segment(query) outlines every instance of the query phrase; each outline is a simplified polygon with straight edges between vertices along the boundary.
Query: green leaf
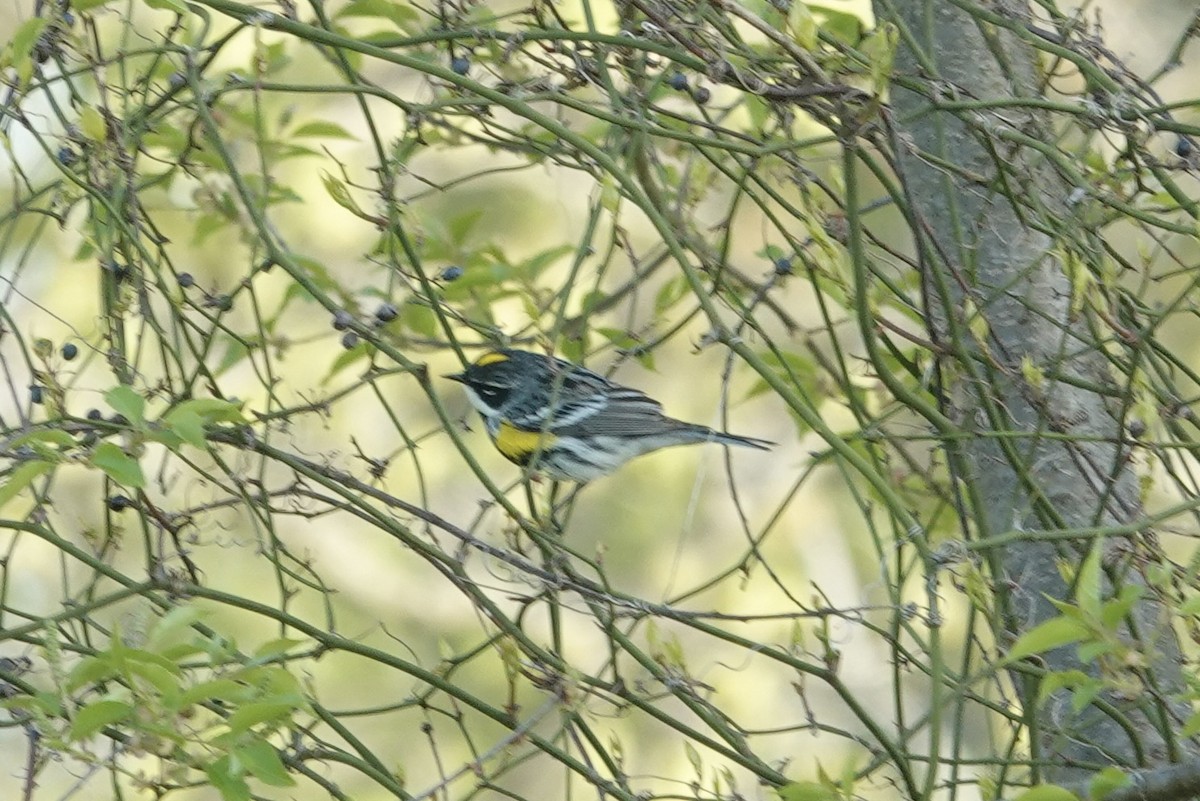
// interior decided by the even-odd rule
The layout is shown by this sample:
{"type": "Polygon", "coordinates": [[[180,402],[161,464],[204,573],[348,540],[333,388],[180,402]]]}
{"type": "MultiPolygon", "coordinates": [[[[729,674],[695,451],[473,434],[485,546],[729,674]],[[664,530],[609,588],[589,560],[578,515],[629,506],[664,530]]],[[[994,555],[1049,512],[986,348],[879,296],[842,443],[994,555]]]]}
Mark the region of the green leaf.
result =
{"type": "Polygon", "coordinates": [[[1125,788],[1131,784],[1131,777],[1123,771],[1113,765],[1096,773],[1089,783],[1089,797],[1095,801],[1102,801],[1106,796],[1114,791],[1125,788]]]}
{"type": "Polygon", "coordinates": [[[7,442],[6,447],[10,452],[24,446],[28,446],[37,451],[39,455],[52,456],[57,456],[62,450],[74,447],[77,443],[75,437],[62,429],[45,429],[31,431],[17,436],[7,442]]]}
{"type": "Polygon", "coordinates": [[[335,359],[328,372],[322,380],[322,384],[327,384],[337,375],[357,362],[370,357],[367,343],[361,341],[352,348],[344,350],[335,359]]]}
{"type": "Polygon", "coordinates": [[[894,58],[899,38],[898,28],[890,23],[885,23],[877,28],[868,35],[861,45],[862,52],[869,59],[872,88],[875,94],[882,94],[892,79],[894,58]]]}
{"type": "Polygon", "coordinates": [[[659,314],[672,307],[685,296],[686,296],[691,288],[685,276],[680,275],[670,279],[663,284],[656,294],[654,306],[655,312],[659,314]]]}
{"type": "Polygon", "coordinates": [[[88,105],[82,108],[80,118],[80,129],[87,139],[97,143],[104,142],[107,138],[108,130],[102,114],[96,107],[88,105]]]}
{"type": "Polygon", "coordinates": [[[304,639],[286,638],[278,638],[266,642],[254,650],[253,658],[257,661],[269,661],[275,658],[283,655],[288,651],[309,641],[304,639]]]}
{"type": "Polygon", "coordinates": [[[213,373],[218,376],[223,374],[246,359],[250,351],[246,344],[240,339],[222,333],[221,338],[224,349],[221,359],[212,369],[213,373]]]}
{"type": "Polygon", "coordinates": [[[248,786],[240,771],[235,772],[234,761],[231,756],[225,755],[216,760],[205,765],[204,770],[210,782],[220,793],[223,801],[251,801],[251,794],[248,786]]]}
{"type": "Polygon", "coordinates": [[[1045,621],[1019,637],[1005,658],[1005,662],[1013,662],[1031,655],[1043,653],[1058,647],[1083,640],[1090,636],[1090,631],[1084,623],[1078,620],[1060,616],[1045,621]]]}
{"type": "Polygon", "coordinates": [[[185,603],[173,608],[155,622],[151,629],[147,643],[147,650],[159,653],[168,645],[175,641],[180,635],[191,631],[191,627],[206,615],[205,611],[193,605],[185,603]]]}
{"type": "Polygon", "coordinates": [[[527,280],[531,281],[539,276],[547,269],[559,263],[566,256],[574,252],[574,246],[564,245],[549,248],[535,254],[528,259],[517,264],[516,269],[518,274],[527,280]]]}
{"type": "Polygon", "coordinates": [[[254,692],[253,688],[242,682],[227,678],[220,678],[199,683],[185,690],[180,697],[180,704],[181,708],[200,702],[212,700],[218,700],[230,703],[244,701],[254,692]]]}
{"type": "Polygon", "coordinates": [[[407,328],[420,336],[431,339],[436,337],[438,332],[438,323],[436,315],[431,308],[422,304],[410,302],[404,304],[401,309],[401,323],[407,328]]]}
{"type": "MultiPolygon", "coordinates": [[[[175,429],[179,428],[186,429],[190,435],[194,435],[193,427],[198,419],[204,426],[221,422],[241,424],[248,423],[239,404],[219,399],[201,398],[188,400],[176,406],[163,416],[162,421],[168,428],[175,429]]],[[[203,430],[201,430],[197,447],[204,447],[203,430]]],[[[184,440],[194,444],[191,439],[183,436],[184,431],[177,431],[184,440]]]]}
{"type": "Polygon", "coordinates": [[[815,782],[803,781],[799,782],[792,782],[781,787],[776,790],[782,801],[835,801],[840,797],[835,789],[827,785],[815,782]]]}
{"type": "Polygon", "coordinates": [[[245,424],[246,420],[242,414],[239,405],[226,401],[214,399],[192,399],[179,404],[163,415],[160,422],[164,428],[173,432],[186,442],[200,449],[205,448],[204,426],[220,422],[231,422],[245,424]]]}
{"type": "Polygon", "coordinates": [[[54,463],[40,460],[36,460],[23,463],[14,469],[0,487],[0,510],[8,503],[15,498],[39,476],[51,471],[54,467],[54,463]]]}
{"type": "Polygon", "coordinates": [[[808,2],[809,8],[821,17],[820,30],[830,35],[849,45],[857,45],[861,40],[865,26],[862,17],[839,8],[819,2],[808,2]]]}
{"type": "Polygon", "coordinates": [[[154,9],[171,11],[182,15],[186,15],[190,13],[186,4],[180,0],[144,0],[147,6],[154,9]]]}
{"type": "Polygon", "coordinates": [[[336,123],[318,120],[306,123],[292,131],[291,136],[296,137],[330,138],[352,140],[357,142],[358,138],[336,123]]]}
{"type": "Polygon", "coordinates": [[[160,695],[180,691],[180,678],[178,668],[172,665],[172,669],[156,663],[134,660],[126,663],[125,667],[130,675],[139,677],[152,685],[160,695]]]}
{"type": "Polygon", "coordinates": [[[9,45],[12,58],[12,64],[17,70],[19,78],[23,82],[32,75],[33,67],[32,52],[39,38],[49,23],[49,19],[42,17],[33,17],[21,23],[14,34],[9,45]]]}
{"type": "Polygon", "coordinates": [[[1046,784],[1033,786],[1016,797],[1015,801],[1079,801],[1079,797],[1064,788],[1056,785],[1046,784]]]}
{"type": "Polygon", "coordinates": [[[1076,576],[1075,593],[1076,600],[1081,610],[1090,621],[1098,621],[1101,613],[1101,539],[1096,537],[1088,554],[1085,558],[1076,576]]]}
{"type": "Polygon", "coordinates": [[[479,208],[465,211],[450,218],[447,227],[447,235],[449,240],[455,244],[461,246],[465,244],[470,235],[484,215],[484,210],[479,208]]]}
{"type": "Polygon", "coordinates": [[[141,488],[145,486],[145,477],[137,460],[127,454],[118,446],[109,442],[102,442],[96,446],[91,458],[91,463],[102,470],[111,478],[118,483],[133,488],[141,488]]]}
{"type": "Polygon", "coordinates": [[[128,719],[134,711],[133,705],[127,702],[109,699],[95,701],[83,707],[76,713],[68,734],[68,740],[77,741],[85,739],[106,726],[128,719]]]}
{"type": "Polygon", "coordinates": [[[145,420],[145,399],[127,385],[120,385],[111,389],[105,393],[105,400],[112,409],[126,417],[134,426],[141,427],[145,420]]]}
{"type": "Polygon", "coordinates": [[[1185,723],[1180,733],[1180,737],[1191,737],[1200,732],[1200,710],[1192,714],[1185,723]]]}
{"type": "Polygon", "coordinates": [[[1100,686],[1100,681],[1079,670],[1048,672],[1042,680],[1038,689],[1038,705],[1043,704],[1054,693],[1065,688],[1074,689],[1083,688],[1085,692],[1092,686],[1100,686]]]}
{"type": "Polygon", "coordinates": [[[807,3],[802,0],[793,0],[788,13],[787,24],[788,29],[799,46],[804,49],[811,51],[816,49],[818,45],[818,24],[807,3]]]}
{"type": "Polygon", "coordinates": [[[241,706],[225,721],[231,732],[239,733],[243,732],[258,724],[277,721],[287,718],[296,710],[303,707],[304,703],[302,698],[296,696],[296,700],[272,700],[248,703],[241,706]]]}
{"type": "Polygon", "coordinates": [[[420,17],[417,12],[408,5],[390,0],[354,0],[337,13],[338,18],[347,17],[378,18],[386,19],[394,23],[398,28],[405,29],[420,22],[420,17]]]}
{"type": "Polygon", "coordinates": [[[268,785],[278,787],[295,786],[295,780],[287,771],[276,748],[261,738],[255,737],[233,749],[233,756],[240,761],[251,775],[268,785]]]}
{"type": "Polygon", "coordinates": [[[360,218],[367,218],[366,214],[353,198],[344,182],[327,172],[322,172],[322,180],[326,191],[337,204],[360,218]]]}
{"type": "Polygon", "coordinates": [[[1092,682],[1081,683],[1074,691],[1071,696],[1071,710],[1077,714],[1090,705],[1104,688],[1101,682],[1097,681],[1090,681],[1092,682]]]}
{"type": "Polygon", "coordinates": [[[1108,600],[1103,606],[1101,614],[1101,622],[1107,629],[1115,631],[1121,621],[1127,617],[1144,594],[1144,586],[1139,584],[1127,584],[1121,588],[1116,598],[1108,600]]]}
{"type": "Polygon", "coordinates": [[[165,417],[163,422],[167,425],[169,431],[176,435],[181,441],[199,450],[205,450],[207,445],[205,434],[205,420],[200,415],[188,410],[174,410],[169,416],[169,421],[165,417]]]}
{"type": "Polygon", "coordinates": [[[74,666],[70,672],[64,685],[68,692],[72,692],[80,688],[93,685],[100,681],[110,678],[116,674],[116,670],[112,663],[106,658],[96,657],[87,657],[74,666]]]}

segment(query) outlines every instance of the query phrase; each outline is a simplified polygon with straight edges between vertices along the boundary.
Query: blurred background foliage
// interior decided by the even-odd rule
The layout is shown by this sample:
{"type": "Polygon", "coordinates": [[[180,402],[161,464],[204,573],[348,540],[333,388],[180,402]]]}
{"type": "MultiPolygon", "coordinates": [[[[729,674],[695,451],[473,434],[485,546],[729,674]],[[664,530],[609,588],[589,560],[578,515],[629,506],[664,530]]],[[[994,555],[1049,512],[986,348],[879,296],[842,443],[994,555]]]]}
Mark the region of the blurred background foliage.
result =
{"type": "MultiPolygon", "coordinates": [[[[923,421],[877,377],[884,367],[918,394],[930,390],[919,280],[881,132],[898,33],[864,2],[470,2],[363,0],[248,5],[227,0],[74,0],[67,4],[14,2],[0,11],[5,87],[0,213],[4,483],[0,490],[1,795],[6,798],[556,798],[598,792],[624,798],[836,797],[991,796],[1035,781],[1013,691],[997,667],[985,568],[951,556],[939,620],[928,620],[929,573],[904,521],[919,518],[932,547],[956,554],[964,534],[944,461],[923,421]],[[556,352],[661,398],[671,415],[779,443],[770,453],[681,448],[648,456],[576,493],[530,478],[495,454],[457,386],[440,378],[495,344],[556,352]],[[866,282],[847,247],[852,229],[863,228],[873,264],[866,282]],[[847,174],[842,143],[860,134],[877,150],[847,174]],[[943,712],[934,707],[946,664],[962,682],[943,712]],[[880,335],[888,350],[868,356],[862,338],[880,335]],[[945,652],[929,661],[931,627],[945,652]]],[[[1084,203],[1095,246],[1134,267],[1110,278],[1164,311],[1159,340],[1193,376],[1195,242],[1179,197],[1153,195],[1168,231],[1125,207],[1084,203]]],[[[1117,29],[1128,70],[1151,81],[1185,126],[1196,125],[1194,87],[1163,53],[1187,58],[1188,3],[1125,3],[1060,8],[1081,36],[1117,29]]],[[[1114,138],[1089,134],[1064,112],[1059,146],[1096,185],[1121,195],[1140,175],[1114,138]]],[[[1141,474],[1152,510],[1186,502],[1191,456],[1148,452],[1141,474]]],[[[1193,198],[1195,158],[1187,137],[1148,129],[1135,146],[1176,171],[1193,198]]],[[[1044,54],[1055,104],[1087,95],[1080,73],[1044,54]]],[[[1179,515],[1173,554],[1189,563],[1196,520],[1179,515]]],[[[1145,393],[1140,421],[1160,436],[1161,396],[1145,393]]]]}

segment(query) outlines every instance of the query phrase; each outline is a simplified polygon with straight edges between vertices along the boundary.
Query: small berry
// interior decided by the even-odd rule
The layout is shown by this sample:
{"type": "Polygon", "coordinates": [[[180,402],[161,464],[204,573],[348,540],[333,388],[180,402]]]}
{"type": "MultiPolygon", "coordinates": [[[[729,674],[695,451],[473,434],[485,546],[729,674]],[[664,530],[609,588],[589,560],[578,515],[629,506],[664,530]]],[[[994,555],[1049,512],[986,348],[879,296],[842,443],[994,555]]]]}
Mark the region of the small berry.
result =
{"type": "Polygon", "coordinates": [[[172,73],[168,80],[169,86],[172,88],[180,88],[187,84],[187,79],[183,72],[176,72],[172,73]]]}
{"type": "Polygon", "coordinates": [[[134,505],[132,500],[126,496],[122,495],[113,495],[108,498],[107,503],[108,508],[113,512],[119,513],[124,511],[134,505]]]}
{"type": "Polygon", "coordinates": [[[109,421],[115,425],[121,426],[125,426],[129,424],[129,419],[122,414],[116,413],[109,418],[109,421]]]}
{"type": "Polygon", "coordinates": [[[343,336],[341,340],[342,346],[346,349],[353,349],[358,343],[358,335],[352,331],[347,331],[343,336]]]}
{"type": "Polygon", "coordinates": [[[460,56],[456,56],[450,60],[450,69],[456,74],[463,76],[467,75],[470,69],[470,62],[466,57],[460,56]]]}
{"type": "Polygon", "coordinates": [[[460,266],[455,265],[446,268],[441,272],[440,277],[443,280],[449,282],[456,280],[464,274],[464,269],[460,266]]]}
{"type": "Polygon", "coordinates": [[[62,22],[68,27],[72,27],[75,22],[75,16],[69,11],[64,11],[62,15],[62,22]]]}
{"type": "Polygon", "coordinates": [[[671,88],[678,91],[683,91],[687,89],[688,85],[688,79],[682,72],[673,72],[667,79],[667,85],[671,88]]]}
{"type": "Polygon", "coordinates": [[[44,388],[39,385],[32,385],[30,388],[30,400],[32,404],[39,405],[43,403],[44,399],[44,388]]]}
{"type": "Polygon", "coordinates": [[[64,146],[59,149],[57,155],[57,159],[62,166],[71,166],[77,161],[78,155],[71,147],[64,146]]]}
{"type": "Polygon", "coordinates": [[[792,274],[792,260],[786,257],[781,257],[775,260],[774,265],[775,272],[780,275],[788,275],[792,274]]]}
{"type": "Polygon", "coordinates": [[[99,409],[93,408],[88,410],[86,414],[86,419],[93,421],[99,421],[103,419],[103,414],[99,409]]]}
{"type": "Polygon", "coordinates": [[[70,361],[76,358],[78,354],[78,347],[73,343],[68,342],[63,345],[61,349],[61,354],[64,360],[70,361]]]}
{"type": "Polygon", "coordinates": [[[231,296],[226,294],[220,294],[216,295],[208,295],[204,301],[204,307],[213,308],[221,312],[229,311],[233,306],[233,301],[231,296]]]}
{"type": "Polygon", "coordinates": [[[380,323],[388,323],[394,320],[398,315],[398,310],[396,306],[390,303],[382,304],[376,311],[375,316],[380,323]]]}
{"type": "Polygon", "coordinates": [[[1175,152],[1178,157],[1186,159],[1192,154],[1194,147],[1192,142],[1189,138],[1182,136],[1177,139],[1175,146],[1175,152]]]}
{"type": "Polygon", "coordinates": [[[1128,423],[1128,430],[1130,435],[1135,438],[1140,438],[1146,431],[1146,424],[1140,420],[1134,419],[1128,423]]]}
{"type": "Polygon", "coordinates": [[[126,265],[113,261],[106,261],[102,263],[102,268],[107,271],[111,272],[116,282],[120,283],[130,277],[130,268],[126,265]]]}
{"type": "Polygon", "coordinates": [[[353,316],[348,312],[344,310],[338,310],[334,315],[332,325],[335,330],[346,330],[353,322],[353,316]]]}
{"type": "Polygon", "coordinates": [[[711,91],[705,87],[700,87],[695,90],[693,97],[694,101],[699,105],[705,105],[711,98],[711,91]]]}
{"type": "Polygon", "coordinates": [[[179,286],[185,289],[189,288],[195,285],[195,280],[193,275],[188,272],[183,272],[178,275],[177,279],[179,286]]]}

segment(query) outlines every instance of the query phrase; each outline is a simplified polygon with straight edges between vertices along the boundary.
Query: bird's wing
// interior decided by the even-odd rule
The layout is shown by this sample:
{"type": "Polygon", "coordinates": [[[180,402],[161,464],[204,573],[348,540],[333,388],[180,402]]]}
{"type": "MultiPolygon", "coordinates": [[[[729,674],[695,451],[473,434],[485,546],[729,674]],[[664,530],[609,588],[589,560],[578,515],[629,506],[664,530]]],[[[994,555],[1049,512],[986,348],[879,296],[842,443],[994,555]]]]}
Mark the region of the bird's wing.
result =
{"type": "Polygon", "coordinates": [[[555,430],[559,435],[576,436],[582,433],[603,436],[643,436],[658,434],[675,427],[685,427],[685,424],[665,416],[659,403],[638,390],[614,386],[607,393],[591,395],[589,399],[568,401],[557,409],[555,416],[558,423],[555,430]]]}

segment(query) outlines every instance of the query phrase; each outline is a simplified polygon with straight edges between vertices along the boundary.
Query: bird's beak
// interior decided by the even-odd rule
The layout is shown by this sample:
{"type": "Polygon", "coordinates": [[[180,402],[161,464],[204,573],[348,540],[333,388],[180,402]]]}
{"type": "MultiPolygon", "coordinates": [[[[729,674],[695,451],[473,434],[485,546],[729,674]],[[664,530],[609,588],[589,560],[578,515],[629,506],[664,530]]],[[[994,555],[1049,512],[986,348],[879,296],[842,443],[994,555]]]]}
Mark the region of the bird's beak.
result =
{"type": "Polygon", "coordinates": [[[456,374],[451,374],[443,375],[442,377],[447,379],[461,383],[465,383],[465,373],[458,373],[456,374]]]}

